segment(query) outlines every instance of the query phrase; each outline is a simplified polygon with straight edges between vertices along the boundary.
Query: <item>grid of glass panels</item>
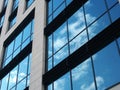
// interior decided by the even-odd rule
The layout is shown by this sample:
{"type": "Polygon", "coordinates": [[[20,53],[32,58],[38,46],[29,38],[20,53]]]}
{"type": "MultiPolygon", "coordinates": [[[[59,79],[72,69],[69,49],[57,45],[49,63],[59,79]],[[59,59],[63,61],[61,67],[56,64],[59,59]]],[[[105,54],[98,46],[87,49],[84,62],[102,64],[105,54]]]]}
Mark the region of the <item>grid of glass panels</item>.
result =
{"type": "Polygon", "coordinates": [[[61,11],[64,10],[65,7],[69,5],[71,1],[74,1],[72,0],[50,0],[48,4],[48,14],[47,18],[48,20],[48,24],[59,14],[60,14],[61,11]]]}
{"type": "Polygon", "coordinates": [[[21,50],[30,43],[31,40],[32,42],[33,31],[34,21],[32,20],[23,30],[7,47],[5,47],[5,52],[3,64],[3,67],[7,65],[21,50]]]}
{"type": "Polygon", "coordinates": [[[24,90],[27,86],[28,88],[29,83],[30,71],[30,66],[31,58],[31,54],[29,54],[26,58],[22,59],[24,60],[12,70],[11,69],[10,73],[7,74],[1,81],[1,83],[0,90],[24,90]]]}
{"type": "MultiPolygon", "coordinates": [[[[119,18],[120,18],[120,14],[119,9],[120,11],[120,6],[118,2],[118,0],[110,0],[112,1],[106,0],[89,0],[75,13],[65,22],[54,32],[49,36],[48,37],[48,71],[51,69],[71,54],[99,33],[103,30],[113,22],[119,18]]],[[[48,90],[94,90],[98,89],[99,90],[103,90],[119,82],[120,81],[119,76],[119,72],[117,71],[117,67],[118,69],[120,65],[120,48],[117,48],[117,44],[115,42],[119,43],[120,40],[118,39],[99,52],[94,55],[78,66],[50,85],[48,86],[48,90]],[[66,77],[70,77],[71,78],[66,78],[66,77]]],[[[57,3],[56,4],[57,0],[51,0],[48,4],[48,23],[52,21],[52,20],[59,14],[54,12],[59,10],[59,13],[64,9],[57,9],[62,5],[64,5],[67,1],[63,0],[62,0],[57,3]],[[59,2],[63,1],[65,3],[63,4],[59,2]]]]}

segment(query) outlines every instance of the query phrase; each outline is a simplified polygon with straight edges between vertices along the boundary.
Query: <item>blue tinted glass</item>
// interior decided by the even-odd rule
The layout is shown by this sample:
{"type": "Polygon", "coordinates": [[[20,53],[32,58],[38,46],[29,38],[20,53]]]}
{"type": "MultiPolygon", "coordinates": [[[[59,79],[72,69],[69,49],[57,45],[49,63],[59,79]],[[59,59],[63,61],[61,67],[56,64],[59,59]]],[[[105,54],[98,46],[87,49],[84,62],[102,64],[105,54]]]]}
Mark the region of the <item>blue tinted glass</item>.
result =
{"type": "Polygon", "coordinates": [[[53,10],[54,10],[59,7],[60,4],[64,2],[64,0],[53,0],[53,10]]]}
{"type": "Polygon", "coordinates": [[[6,60],[5,58],[4,65],[4,66],[8,64],[12,59],[12,55],[9,56],[9,58],[8,56],[6,60]]]}
{"type": "Polygon", "coordinates": [[[53,66],[53,64],[52,66],[53,62],[52,58],[51,58],[49,59],[48,60],[48,72],[53,66]]]}
{"type": "Polygon", "coordinates": [[[27,38],[28,39],[24,41],[22,45],[22,49],[26,47],[30,42],[30,38],[31,37],[27,38]]]}
{"type": "Polygon", "coordinates": [[[112,43],[106,47],[96,54],[95,53],[93,60],[94,58],[94,64],[96,76],[102,77],[103,84],[102,82],[102,84],[99,82],[97,83],[98,89],[99,90],[103,90],[119,82],[120,82],[120,77],[119,79],[120,73],[118,70],[118,69],[120,66],[120,57],[118,53],[117,47],[116,46],[114,41],[113,43],[112,43]],[[101,84],[101,86],[99,85],[101,84]]]}
{"type": "Polygon", "coordinates": [[[68,56],[68,46],[66,46],[64,47],[54,55],[54,66],[55,66],[63,60],[68,56]]]}
{"type": "Polygon", "coordinates": [[[34,0],[28,0],[27,4],[27,8],[28,7],[32,4],[34,0]]]}
{"type": "Polygon", "coordinates": [[[1,90],[7,90],[8,83],[9,75],[8,73],[2,80],[1,86],[1,90]]]}
{"type": "Polygon", "coordinates": [[[88,41],[87,37],[87,33],[85,29],[82,33],[81,33],[70,42],[70,53],[73,53],[75,51],[88,41]]]}
{"type": "Polygon", "coordinates": [[[25,77],[26,77],[27,73],[28,61],[28,57],[27,57],[20,63],[19,67],[18,80],[18,82],[25,77]]]}
{"type": "Polygon", "coordinates": [[[48,37],[48,56],[49,58],[52,54],[52,35],[48,37]]]}
{"type": "Polygon", "coordinates": [[[109,8],[115,4],[115,3],[119,1],[117,0],[106,0],[107,2],[108,8],[109,8]]]}
{"type": "MultiPolygon", "coordinates": [[[[87,60],[73,69],[72,72],[72,76],[73,86],[73,90],[95,90],[95,86],[93,76],[91,64],[91,60],[89,59],[87,60]]],[[[97,76],[96,79],[100,77],[98,76],[97,76]]]]}
{"type": "Polygon", "coordinates": [[[11,44],[10,42],[10,44],[7,48],[7,56],[6,57],[10,56],[13,52],[14,42],[13,40],[11,44]]]}
{"type": "Polygon", "coordinates": [[[0,20],[0,26],[1,28],[4,22],[4,19],[5,15],[3,15],[0,20]]]}
{"type": "Polygon", "coordinates": [[[27,78],[27,88],[29,86],[30,82],[30,74],[27,78]]]}
{"type": "Polygon", "coordinates": [[[18,67],[15,67],[10,73],[9,85],[8,89],[11,89],[16,83],[17,79],[18,67]]]}
{"type": "Polygon", "coordinates": [[[23,41],[27,39],[31,34],[31,23],[29,23],[25,28],[23,32],[23,41]]]}
{"type": "Polygon", "coordinates": [[[16,49],[13,53],[13,58],[20,52],[21,48],[20,47],[16,49]]]}
{"type": "Polygon", "coordinates": [[[13,12],[18,6],[19,0],[13,0],[13,12]]]}
{"type": "Polygon", "coordinates": [[[15,42],[14,50],[16,50],[19,46],[20,48],[22,37],[22,33],[21,33],[16,37],[15,42]]]}
{"type": "Polygon", "coordinates": [[[8,0],[4,0],[4,7],[6,7],[8,3],[8,0]]]}
{"type": "Polygon", "coordinates": [[[54,90],[60,90],[58,89],[63,90],[71,90],[70,81],[70,73],[68,73],[66,74],[54,82],[54,90]]]}
{"type": "Polygon", "coordinates": [[[32,54],[29,55],[28,64],[28,74],[30,74],[31,68],[31,66],[32,54]]]}
{"type": "Polygon", "coordinates": [[[73,0],[66,0],[68,6],[73,0]]]}
{"type": "Polygon", "coordinates": [[[48,87],[48,90],[52,90],[52,84],[51,83],[48,87]]]}
{"type": "Polygon", "coordinates": [[[65,23],[57,29],[54,33],[54,52],[55,52],[61,48],[62,46],[66,44],[68,40],[67,39],[67,30],[66,23],[65,23]]]}
{"type": "Polygon", "coordinates": [[[85,9],[87,24],[89,25],[91,23],[102,14],[106,11],[106,9],[105,5],[104,0],[89,0],[85,5],[85,9]]]}
{"type": "Polygon", "coordinates": [[[16,22],[16,17],[15,16],[12,20],[11,22],[10,20],[10,29],[16,22]]]}
{"type": "Polygon", "coordinates": [[[60,14],[61,11],[64,10],[65,6],[65,3],[64,3],[54,12],[53,16],[54,18],[59,14],[60,14]]]}
{"type": "Polygon", "coordinates": [[[19,83],[18,82],[17,89],[18,90],[24,90],[26,86],[26,78],[23,80],[19,83]]]}
{"type": "Polygon", "coordinates": [[[48,17],[51,13],[52,15],[52,0],[50,0],[48,4],[48,17]]]}
{"type": "Polygon", "coordinates": [[[113,22],[119,18],[120,18],[120,4],[118,4],[110,10],[110,14],[113,22]]]}
{"type": "Polygon", "coordinates": [[[103,30],[109,25],[110,25],[110,21],[108,17],[108,14],[106,14],[103,16],[95,22],[89,27],[88,26],[89,38],[91,39],[92,38],[103,30]]]}
{"type": "Polygon", "coordinates": [[[83,31],[84,28],[85,30],[85,22],[84,18],[83,9],[82,8],[78,10],[73,16],[69,18],[68,22],[69,36],[70,40],[73,38],[82,31],[83,31]],[[81,19],[81,17],[82,17],[82,18],[81,19]]]}

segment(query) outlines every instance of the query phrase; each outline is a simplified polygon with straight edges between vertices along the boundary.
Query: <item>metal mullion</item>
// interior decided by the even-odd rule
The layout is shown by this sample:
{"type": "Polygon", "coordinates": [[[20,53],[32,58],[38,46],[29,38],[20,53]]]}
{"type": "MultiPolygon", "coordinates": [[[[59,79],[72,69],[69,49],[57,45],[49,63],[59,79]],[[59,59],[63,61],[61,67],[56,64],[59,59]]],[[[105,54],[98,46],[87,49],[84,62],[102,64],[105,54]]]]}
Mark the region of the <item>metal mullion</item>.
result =
{"type": "Polygon", "coordinates": [[[27,64],[27,71],[26,82],[26,88],[27,86],[27,82],[29,74],[29,72],[28,74],[29,68],[30,64],[29,66],[30,58],[30,54],[26,57],[28,57],[27,64]]]}
{"type": "MultiPolygon", "coordinates": [[[[97,85],[96,76],[94,68],[94,65],[93,60],[91,55],[90,59],[91,58],[90,62],[91,61],[92,70],[93,78],[95,86],[95,89],[97,90],[97,85]]],[[[83,7],[83,11],[85,22],[86,30],[87,36],[88,42],[89,40],[89,36],[87,23],[86,14],[84,4],[83,7]]],[[[87,46],[89,45],[86,45],[86,49],[89,53],[89,50],[87,46]]]]}
{"type": "MultiPolygon", "coordinates": [[[[54,55],[53,57],[54,51],[54,34],[52,32],[52,69],[54,66],[54,55]]],[[[53,16],[53,0],[52,1],[52,21],[54,17],[53,16]]],[[[52,84],[52,90],[54,90],[54,82],[50,84],[52,84]]]]}
{"type": "MultiPolygon", "coordinates": [[[[115,7],[115,4],[116,6],[118,2],[116,2],[113,6],[112,5],[110,9],[108,7],[107,1],[105,0],[104,0],[107,11],[109,19],[110,19],[110,23],[112,24],[113,23],[112,20],[110,13],[110,10],[111,9],[114,7],[115,7]]],[[[120,49],[117,39],[115,39],[116,46],[118,51],[120,57],[120,49]]]]}
{"type": "MultiPolygon", "coordinates": [[[[67,36],[68,44],[67,42],[68,46],[68,57],[70,54],[70,44],[69,40],[70,42],[69,37],[69,29],[68,24],[68,20],[66,20],[67,30],[67,36]]],[[[70,72],[70,82],[71,90],[73,90],[73,81],[72,74],[72,70],[68,71],[70,72]]],[[[67,7],[67,3],[66,0],[65,1],[65,9],[67,7]]],[[[67,62],[66,64],[68,64],[67,62]]],[[[67,15],[67,14],[66,13],[66,15],[67,15]]]]}
{"type": "Polygon", "coordinates": [[[8,74],[8,79],[7,90],[8,90],[10,79],[10,72],[8,73],[9,75],[8,74]]]}

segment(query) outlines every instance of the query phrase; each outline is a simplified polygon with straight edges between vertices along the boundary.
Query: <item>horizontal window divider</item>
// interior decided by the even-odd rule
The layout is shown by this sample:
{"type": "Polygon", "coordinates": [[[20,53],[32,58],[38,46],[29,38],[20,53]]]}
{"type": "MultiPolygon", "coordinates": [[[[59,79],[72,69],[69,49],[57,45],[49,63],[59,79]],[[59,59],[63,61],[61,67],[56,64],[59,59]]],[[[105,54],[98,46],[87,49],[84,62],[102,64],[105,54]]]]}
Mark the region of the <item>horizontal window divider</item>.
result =
{"type": "Polygon", "coordinates": [[[3,78],[14,68],[28,55],[31,53],[32,49],[32,40],[19,54],[12,59],[13,60],[9,62],[5,67],[0,70],[0,80],[3,78]]]}
{"type": "Polygon", "coordinates": [[[28,23],[29,25],[29,23],[34,17],[34,15],[35,7],[28,15],[18,26],[6,40],[5,39],[4,45],[5,47],[11,43],[12,41],[12,39],[13,41],[15,37],[25,28],[28,23]]]}
{"type": "Polygon", "coordinates": [[[70,17],[83,5],[85,4],[83,3],[85,3],[89,0],[73,0],[60,14],[49,24],[45,27],[44,32],[45,35],[48,36],[51,34],[59,27],[70,17]]]}
{"type": "Polygon", "coordinates": [[[73,53],[69,56],[66,58],[61,62],[50,70],[51,71],[46,72],[43,76],[43,83],[44,85],[48,85],[50,84],[62,76],[66,73],[73,69],[74,68],[78,65],[80,64],[91,56],[93,55],[105,47],[119,37],[120,37],[120,28],[119,26],[120,22],[120,18],[113,23],[98,34],[86,43],[73,53]]]}

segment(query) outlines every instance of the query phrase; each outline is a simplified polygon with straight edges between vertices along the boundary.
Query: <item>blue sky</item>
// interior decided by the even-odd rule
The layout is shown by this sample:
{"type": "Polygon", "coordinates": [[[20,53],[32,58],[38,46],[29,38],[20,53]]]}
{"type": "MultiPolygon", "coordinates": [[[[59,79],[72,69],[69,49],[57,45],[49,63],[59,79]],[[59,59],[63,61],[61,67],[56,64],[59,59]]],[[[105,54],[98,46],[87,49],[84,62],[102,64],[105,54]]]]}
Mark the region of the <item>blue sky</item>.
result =
{"type": "MultiPolygon", "coordinates": [[[[100,51],[94,55],[92,56],[94,64],[96,79],[98,90],[103,90],[115,84],[120,81],[120,72],[118,71],[117,71],[120,65],[120,57],[118,53],[117,47],[115,42],[113,42],[105,48],[100,51]]],[[[86,14],[87,24],[89,26],[88,31],[90,40],[91,39],[109,25],[111,24],[110,19],[109,21],[108,13],[105,14],[96,21],[91,26],[90,24],[104,12],[106,11],[106,8],[103,0],[89,0],[85,5],[85,10],[86,14]]],[[[69,36],[70,36],[69,40],[70,40],[79,33],[81,32],[81,34],[76,37],[71,43],[70,41],[70,53],[72,53],[88,41],[86,31],[80,32],[84,29],[86,30],[83,16],[84,17],[83,13],[82,8],[76,12],[68,21],[69,36]]],[[[74,90],[94,90],[95,88],[92,71],[91,63],[91,59],[90,58],[72,70],[72,74],[73,86],[74,90]]],[[[63,24],[63,25],[54,32],[54,52],[55,52],[61,48],[61,47],[67,43],[67,30],[66,23],[63,24]]],[[[70,74],[69,72],[56,81],[54,83],[54,89],[57,90],[69,90],[70,88],[70,74]]],[[[68,46],[66,45],[63,49],[54,55],[54,65],[56,65],[56,62],[61,62],[64,58],[68,56],[68,46]]],[[[118,18],[120,17],[120,11],[119,13],[120,6],[118,5],[117,5],[109,12],[111,13],[112,21],[113,22],[118,18]]],[[[111,0],[111,2],[108,0],[107,1],[109,9],[114,3],[115,5],[116,1],[117,0],[111,0]]],[[[52,54],[52,44],[50,44],[49,48],[49,56],[53,55],[52,54]]],[[[51,68],[52,64],[52,58],[50,58],[49,62],[51,66],[48,67],[51,68]]],[[[51,38],[52,40],[52,36],[50,36],[49,39],[50,40],[49,43],[52,43],[51,38]]],[[[49,85],[49,90],[51,90],[50,87],[49,85]]],[[[119,43],[120,45],[120,41],[119,39],[119,43]]]]}

